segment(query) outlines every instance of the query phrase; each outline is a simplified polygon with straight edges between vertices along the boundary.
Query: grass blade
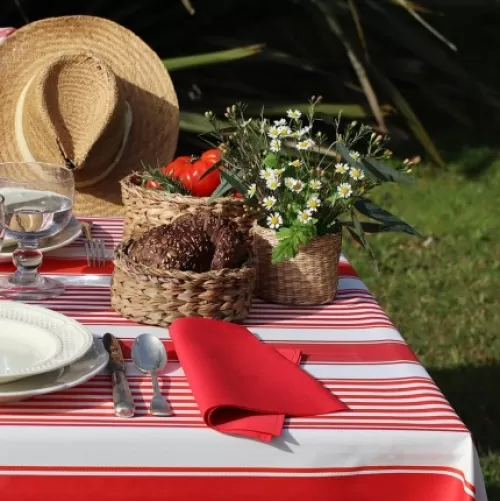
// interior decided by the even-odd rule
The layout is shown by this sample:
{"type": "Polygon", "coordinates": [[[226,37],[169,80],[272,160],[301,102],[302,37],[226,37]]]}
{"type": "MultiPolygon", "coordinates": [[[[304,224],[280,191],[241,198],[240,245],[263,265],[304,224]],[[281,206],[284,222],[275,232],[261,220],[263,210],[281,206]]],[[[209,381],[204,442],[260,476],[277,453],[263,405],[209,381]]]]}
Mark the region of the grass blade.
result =
{"type": "Polygon", "coordinates": [[[166,59],[162,62],[169,71],[175,71],[193,67],[197,67],[224,63],[256,55],[263,50],[264,46],[263,43],[221,51],[219,51],[203,54],[166,59]]]}
{"type": "Polygon", "coordinates": [[[355,0],[348,0],[348,6],[355,24],[359,40],[362,47],[367,56],[367,46],[366,39],[362,25],[358,9],[355,3],[355,0]]]}
{"type": "Polygon", "coordinates": [[[373,76],[375,75],[380,85],[385,88],[392,101],[401,114],[405,117],[409,128],[421,144],[433,162],[439,166],[443,167],[445,163],[439,151],[416,114],[407,101],[392,82],[387,78],[372,65],[371,68],[373,76]]]}
{"type": "Polygon", "coordinates": [[[354,47],[348,39],[341,27],[341,25],[328,4],[322,0],[310,0],[319,10],[324,16],[327,24],[330,30],[342,43],[347,53],[348,57],[355,72],[374,116],[382,133],[387,133],[387,129],[377,96],[368,77],[366,70],[361,60],[358,56],[354,47]]]}
{"type": "Polygon", "coordinates": [[[406,0],[392,0],[393,3],[401,7],[407,11],[413,18],[423,26],[434,36],[446,45],[453,51],[457,51],[456,45],[446,38],[428,23],[417,11],[424,11],[428,10],[410,1],[406,0]]]}
{"type": "MultiPolygon", "coordinates": [[[[361,105],[349,104],[319,103],[316,107],[316,111],[320,114],[336,116],[341,112],[345,116],[352,118],[367,118],[369,115],[361,105]]],[[[264,110],[265,114],[272,116],[284,115],[288,109],[298,110],[305,114],[311,105],[307,103],[266,104],[264,110]]],[[[246,112],[259,115],[263,105],[249,105],[246,112]]],[[[383,105],[379,108],[383,116],[387,116],[394,109],[388,105],[383,105]]]]}

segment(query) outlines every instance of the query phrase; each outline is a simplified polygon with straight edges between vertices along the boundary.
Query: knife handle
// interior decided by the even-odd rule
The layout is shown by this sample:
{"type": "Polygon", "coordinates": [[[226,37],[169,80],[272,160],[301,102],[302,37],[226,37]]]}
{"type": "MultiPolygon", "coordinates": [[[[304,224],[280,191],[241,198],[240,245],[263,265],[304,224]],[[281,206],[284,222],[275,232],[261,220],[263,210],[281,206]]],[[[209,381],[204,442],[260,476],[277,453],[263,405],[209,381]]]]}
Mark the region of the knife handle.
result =
{"type": "Polygon", "coordinates": [[[132,417],[135,412],[135,406],[125,374],[123,371],[114,371],[111,376],[112,377],[113,395],[113,399],[115,414],[118,417],[132,417]]]}

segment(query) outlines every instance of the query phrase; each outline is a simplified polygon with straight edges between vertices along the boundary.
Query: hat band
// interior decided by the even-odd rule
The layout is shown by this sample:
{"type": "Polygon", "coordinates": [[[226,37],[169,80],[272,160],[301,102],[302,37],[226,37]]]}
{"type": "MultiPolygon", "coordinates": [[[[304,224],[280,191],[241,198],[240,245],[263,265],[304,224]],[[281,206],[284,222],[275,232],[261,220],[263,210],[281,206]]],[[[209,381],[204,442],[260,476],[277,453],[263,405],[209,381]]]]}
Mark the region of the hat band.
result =
{"type": "MultiPolygon", "coordinates": [[[[122,143],[112,163],[107,167],[97,176],[89,180],[75,182],[75,188],[81,188],[91,186],[107,177],[113,170],[121,159],[130,135],[133,119],[133,115],[131,107],[127,101],[124,101],[125,107],[122,143]]],[[[32,154],[27,143],[23,128],[23,112],[26,95],[34,76],[33,76],[23,89],[16,104],[15,117],[15,135],[18,148],[22,157],[24,162],[35,162],[39,161],[32,154]]]]}

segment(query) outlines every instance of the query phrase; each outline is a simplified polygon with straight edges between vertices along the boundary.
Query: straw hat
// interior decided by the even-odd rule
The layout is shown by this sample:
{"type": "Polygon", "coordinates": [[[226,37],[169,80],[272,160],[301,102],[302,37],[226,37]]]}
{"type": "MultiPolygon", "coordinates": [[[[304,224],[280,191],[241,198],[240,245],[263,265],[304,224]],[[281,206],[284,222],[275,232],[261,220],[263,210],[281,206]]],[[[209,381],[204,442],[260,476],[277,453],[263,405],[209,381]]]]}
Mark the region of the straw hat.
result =
{"type": "Polygon", "coordinates": [[[169,75],[158,56],[140,39],[130,31],[106,19],[87,16],[68,16],[37,21],[18,30],[8,38],[0,50],[0,162],[34,161],[58,163],[74,170],[76,189],[74,213],[78,215],[119,215],[123,213],[119,181],[131,172],[141,170],[142,165],[163,165],[173,158],[178,138],[179,118],[178,101],[169,75]]]}

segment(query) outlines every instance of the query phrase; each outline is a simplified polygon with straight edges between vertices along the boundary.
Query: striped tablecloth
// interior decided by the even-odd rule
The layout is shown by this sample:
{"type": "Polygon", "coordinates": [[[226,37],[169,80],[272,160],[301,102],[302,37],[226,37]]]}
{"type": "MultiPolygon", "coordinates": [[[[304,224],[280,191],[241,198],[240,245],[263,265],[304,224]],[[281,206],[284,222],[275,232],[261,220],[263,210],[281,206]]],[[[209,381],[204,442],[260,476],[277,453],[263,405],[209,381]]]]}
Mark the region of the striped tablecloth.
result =
{"type": "MultiPolygon", "coordinates": [[[[451,501],[486,500],[484,485],[471,435],[369,291],[346,260],[341,259],[339,292],[333,304],[311,307],[291,307],[268,304],[256,299],[246,325],[262,340],[275,346],[298,347],[304,355],[303,367],[349,406],[351,411],[307,418],[287,418],[282,436],[270,444],[224,435],[205,427],[181,367],[174,360],[161,380],[162,390],[172,404],[175,415],[167,418],[149,417],[147,410],[152,385],[127,362],[127,373],[137,408],[137,417],[127,420],[114,417],[109,377],[103,374],[76,388],[0,408],[0,500],[143,501],[167,499],[178,501],[300,500],[323,501],[451,501]]],[[[173,355],[167,330],[135,324],[121,317],[110,308],[109,269],[86,269],[81,239],[67,248],[50,253],[45,260],[45,272],[70,274],[101,273],[99,286],[69,286],[65,295],[42,304],[82,322],[97,336],[110,330],[129,346],[136,335],[146,331],[159,335],[173,355]]],[[[110,249],[121,239],[122,221],[118,219],[96,219],[93,231],[94,238],[103,238],[110,249]]],[[[7,272],[6,265],[0,265],[0,272],[7,272]]]]}

